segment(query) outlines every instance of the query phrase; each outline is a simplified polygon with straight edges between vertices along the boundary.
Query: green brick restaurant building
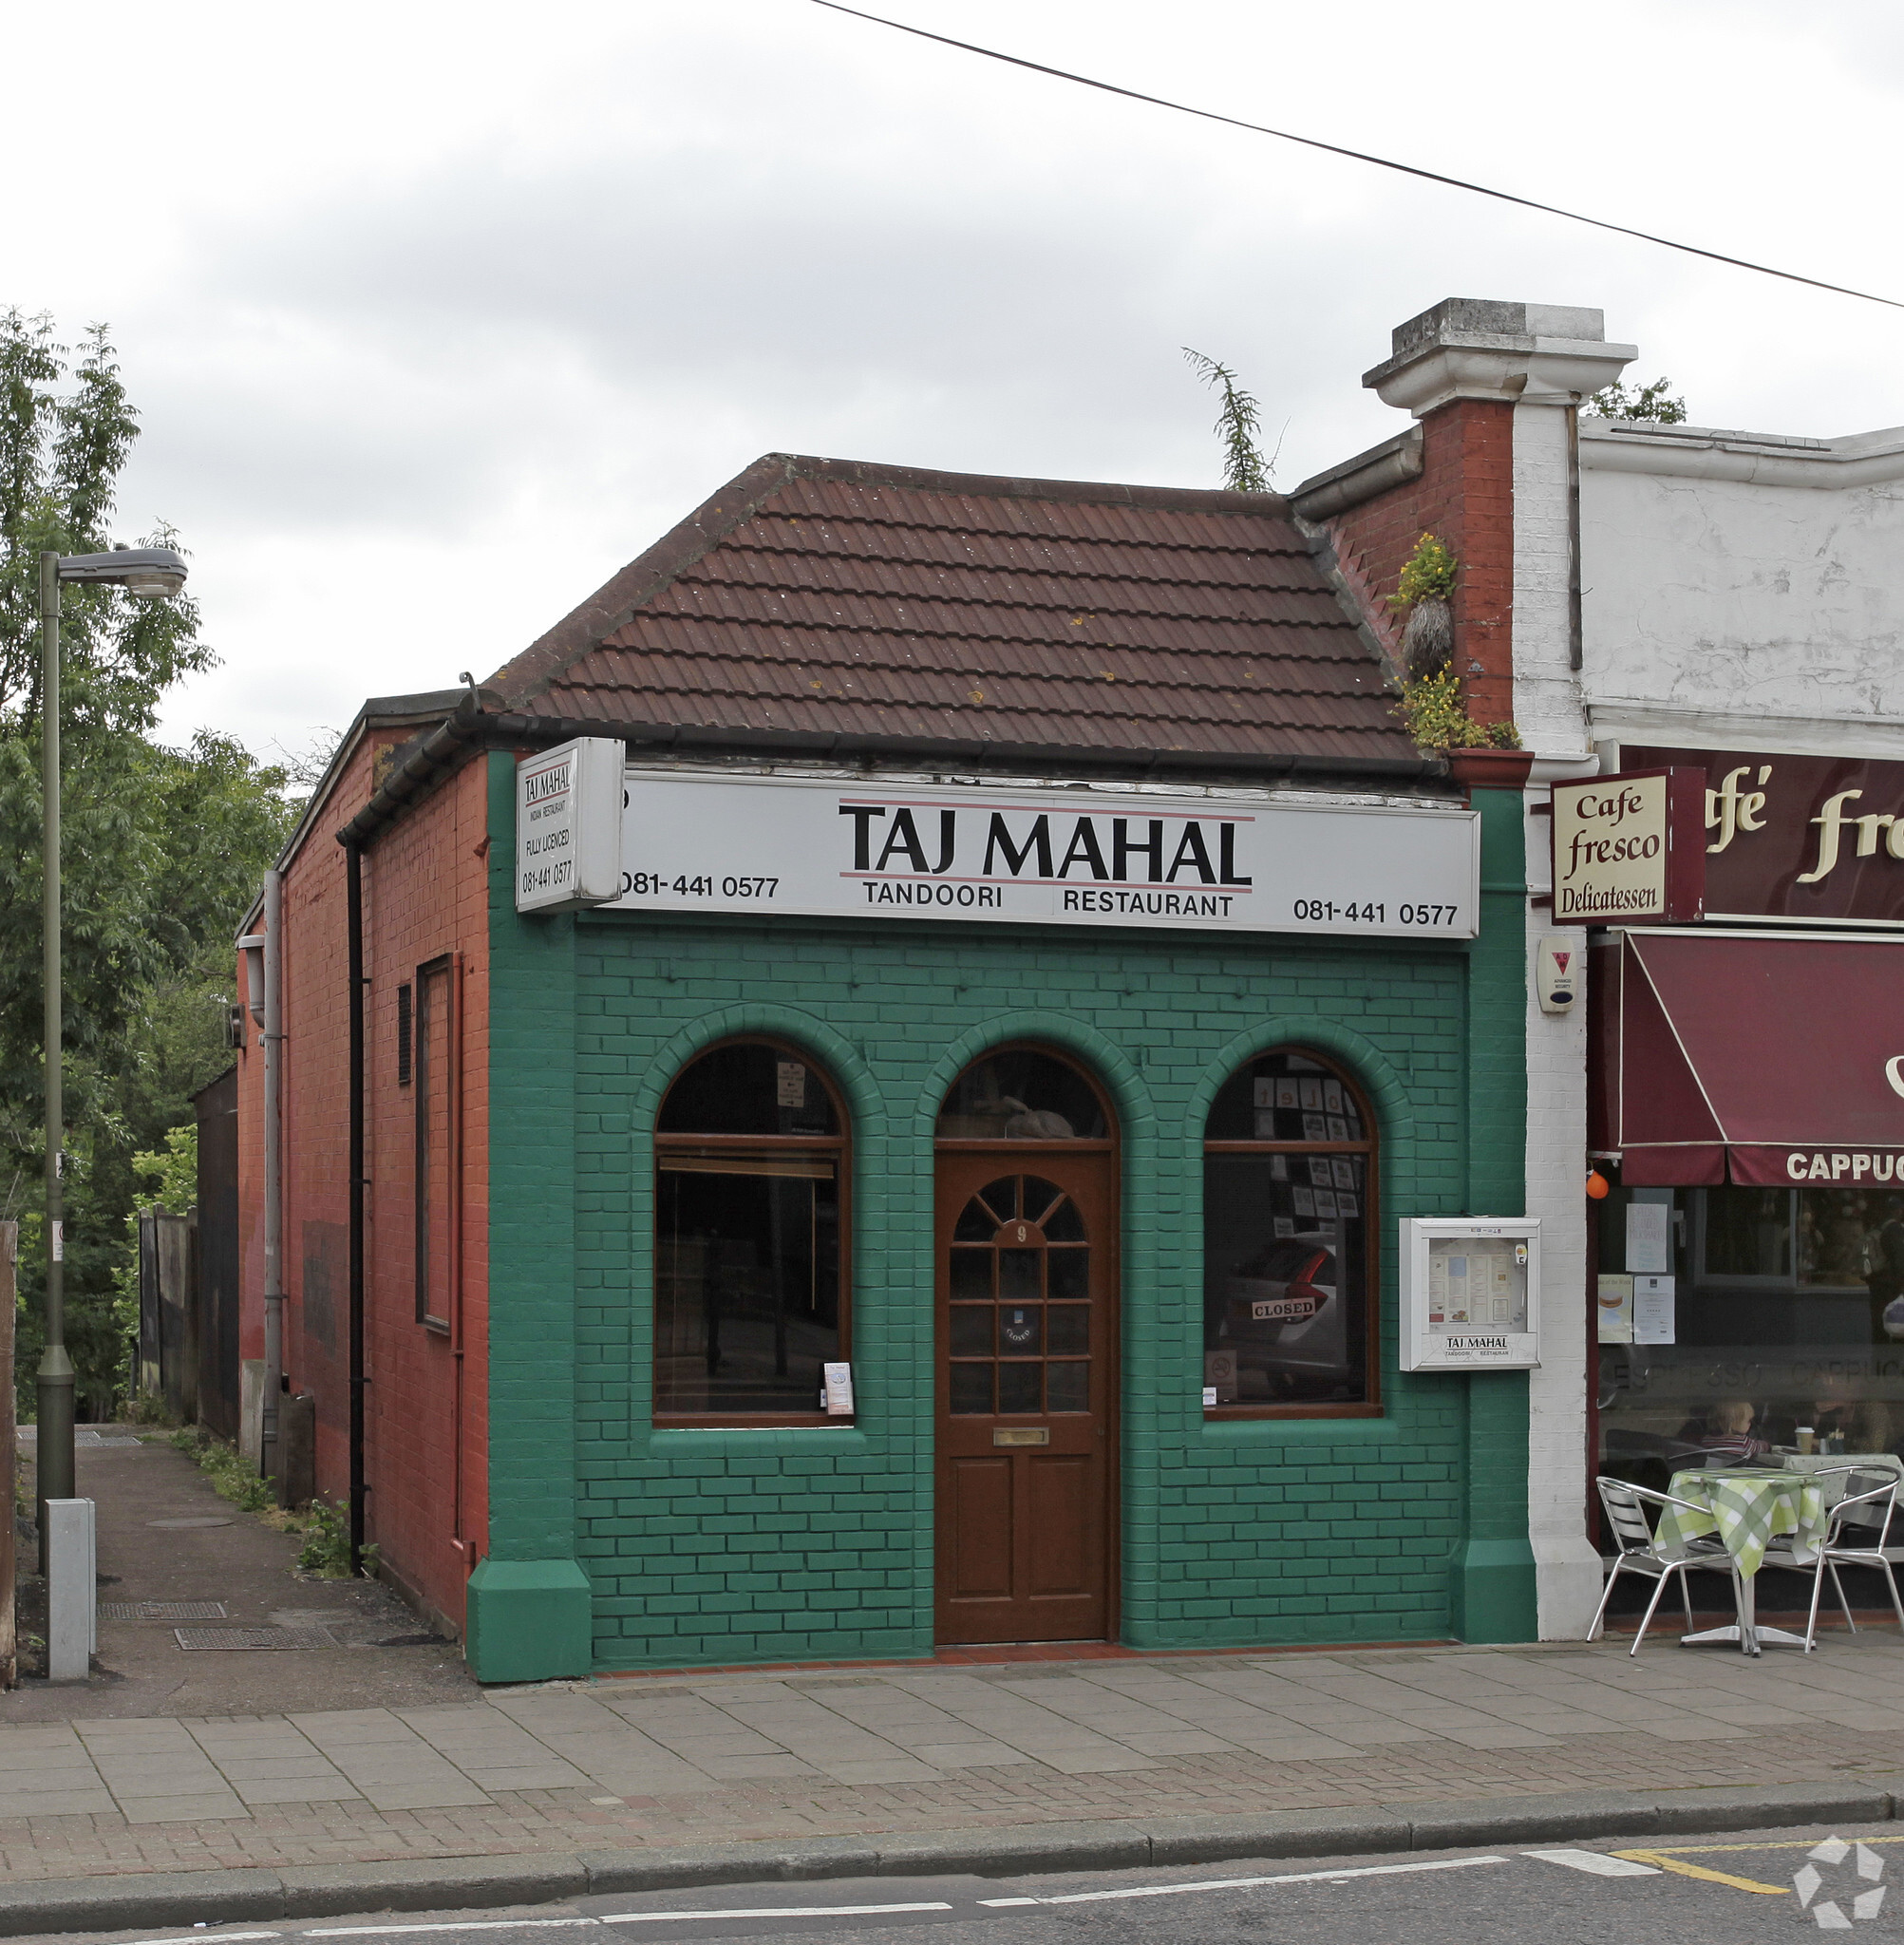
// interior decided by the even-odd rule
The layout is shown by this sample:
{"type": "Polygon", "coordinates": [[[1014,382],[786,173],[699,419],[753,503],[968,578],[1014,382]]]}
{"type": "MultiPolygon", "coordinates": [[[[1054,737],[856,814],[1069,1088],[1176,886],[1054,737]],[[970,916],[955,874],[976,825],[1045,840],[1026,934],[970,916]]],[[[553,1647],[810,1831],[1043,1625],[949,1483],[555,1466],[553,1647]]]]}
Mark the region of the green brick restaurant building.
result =
{"type": "MultiPolygon", "coordinates": [[[[991,479],[773,456],[757,463],[481,687],[367,704],[282,862],[275,910],[288,1049],[280,1100],[284,1372],[317,1400],[319,1489],[351,1493],[388,1574],[462,1637],[484,1681],[662,1667],[916,1658],[953,1644],[1111,1640],[1142,1649],[1536,1636],[1525,1371],[1399,1369],[1396,1236],[1403,1218],[1523,1213],[1525,884],[1519,785],[1464,788],[1401,734],[1378,651],[1279,497],[991,479]]],[[[249,1051],[242,1070],[249,1312],[262,1318],[264,1076],[249,1051]]]]}

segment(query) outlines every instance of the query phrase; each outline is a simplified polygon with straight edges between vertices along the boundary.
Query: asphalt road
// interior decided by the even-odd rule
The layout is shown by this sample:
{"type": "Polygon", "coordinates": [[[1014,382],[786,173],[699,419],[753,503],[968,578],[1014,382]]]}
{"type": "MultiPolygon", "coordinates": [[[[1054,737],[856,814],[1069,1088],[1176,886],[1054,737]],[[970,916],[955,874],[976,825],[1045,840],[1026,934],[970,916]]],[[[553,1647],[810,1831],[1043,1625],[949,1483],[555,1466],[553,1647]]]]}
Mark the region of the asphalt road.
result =
{"type": "Polygon", "coordinates": [[[1904,1937],[1904,1893],[1893,1910],[1892,1878],[1904,1879],[1904,1839],[1895,1823],[1834,1831],[1818,1829],[1674,1841],[1656,1846],[1623,1838],[1596,1843],[992,1880],[975,1878],[784,1882],[586,1899],[534,1908],[349,1917],[267,1925],[183,1926],[149,1933],[62,1935],[61,1945],[563,1945],[595,1936],[605,1945],[662,1945],[700,1939],[798,1939],[822,1945],[1122,1945],[1122,1941],[1180,1940],[1195,1945],[1596,1945],[1638,1939],[1652,1945],[1736,1945],[1821,1929],[1848,1929],[1872,1940],[1904,1937]],[[1790,1886],[1808,1865],[1818,1878],[1806,1907],[1790,1886]]]}

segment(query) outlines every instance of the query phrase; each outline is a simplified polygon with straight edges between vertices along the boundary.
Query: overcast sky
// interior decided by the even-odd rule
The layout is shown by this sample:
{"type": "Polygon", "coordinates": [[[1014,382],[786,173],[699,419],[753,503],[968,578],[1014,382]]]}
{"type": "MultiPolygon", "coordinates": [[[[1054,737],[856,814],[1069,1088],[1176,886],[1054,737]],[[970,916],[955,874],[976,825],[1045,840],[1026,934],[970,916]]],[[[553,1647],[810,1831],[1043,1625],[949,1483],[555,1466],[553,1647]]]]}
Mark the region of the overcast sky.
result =
{"type": "MultiPolygon", "coordinates": [[[[781,450],[977,471],[1187,484],[1219,484],[1211,402],[1180,359],[1186,343],[1235,364],[1264,403],[1285,488],[1405,424],[1358,386],[1397,323],[1450,293],[1601,307],[1645,379],[1668,373],[1701,423],[1828,436],[1904,422],[1904,317],[1004,67],[792,0],[330,4],[321,9],[99,0],[85,11],[12,11],[7,245],[0,301],[52,313],[66,335],[107,320],[145,428],[122,494],[121,533],[178,525],[221,667],[174,694],[165,733],[217,726],[265,750],[346,723],[366,695],[448,687],[464,668],[485,676],[760,453],[781,450]]],[[[1904,10],[1857,0],[1607,0],[1589,10],[1481,1],[895,0],[873,10],[1236,115],[1378,152],[1838,282],[1903,296],[1895,132],[1904,122],[1904,10]]]]}

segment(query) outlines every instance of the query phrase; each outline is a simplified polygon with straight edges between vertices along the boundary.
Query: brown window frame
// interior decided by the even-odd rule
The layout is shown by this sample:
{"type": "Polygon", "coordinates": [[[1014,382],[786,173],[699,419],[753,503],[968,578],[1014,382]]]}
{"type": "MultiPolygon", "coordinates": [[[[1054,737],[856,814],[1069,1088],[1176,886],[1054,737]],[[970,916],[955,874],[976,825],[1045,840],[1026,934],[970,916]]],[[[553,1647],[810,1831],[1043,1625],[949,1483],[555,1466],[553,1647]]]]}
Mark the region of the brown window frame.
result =
{"type": "MultiPolygon", "coordinates": [[[[1353,1098],[1367,1139],[1358,1142],[1214,1141],[1204,1138],[1202,1159],[1215,1155],[1258,1154],[1362,1156],[1366,1161],[1363,1219],[1366,1224],[1365,1364],[1367,1396],[1365,1400],[1204,1406],[1203,1422],[1332,1419],[1380,1419],[1386,1414],[1381,1392],[1381,1178],[1379,1125],[1364,1087],[1329,1053],[1300,1043],[1282,1043],[1258,1049],[1234,1067],[1212,1101],[1210,1113],[1223,1091],[1260,1059],[1290,1054],[1316,1063],[1326,1076],[1337,1080],[1353,1098]]],[[[1205,1174],[1202,1252],[1208,1249],[1208,1178],[1205,1174]]],[[[1202,1286],[1199,1282],[1198,1339],[1200,1363],[1202,1286]]]]}
{"type": "Polygon", "coordinates": [[[453,1336],[461,1286],[461,1059],[460,954],[448,952],[416,966],[412,980],[410,1076],[413,1125],[413,1217],[415,1322],[426,1330],[443,1336],[453,1336]],[[443,1085],[445,1197],[440,1218],[441,1243],[446,1252],[444,1284],[445,1311],[438,1314],[429,1309],[432,1229],[430,1192],[432,1084],[430,1059],[431,991],[440,978],[444,1009],[444,1071],[443,1085]]]}
{"type": "MultiPolygon", "coordinates": [[[[707,1056],[730,1046],[761,1046],[801,1064],[820,1081],[832,1106],[839,1133],[830,1136],[719,1135],[663,1132],[657,1126],[654,1138],[655,1209],[650,1218],[650,1324],[656,1315],[657,1277],[653,1265],[659,1261],[659,1180],[664,1155],[772,1161],[809,1153],[832,1158],[839,1193],[839,1361],[851,1362],[852,1233],[851,1123],[843,1097],[828,1067],[802,1047],[766,1035],[738,1033],[698,1049],[673,1075],[656,1111],[657,1124],[675,1086],[691,1068],[707,1056]]],[[[667,1412],[657,1404],[650,1333],[650,1400],[651,1424],[656,1430],[705,1428],[855,1428],[858,1419],[857,1385],[854,1416],[834,1416],[816,1408],[796,1412],[667,1412]]]]}

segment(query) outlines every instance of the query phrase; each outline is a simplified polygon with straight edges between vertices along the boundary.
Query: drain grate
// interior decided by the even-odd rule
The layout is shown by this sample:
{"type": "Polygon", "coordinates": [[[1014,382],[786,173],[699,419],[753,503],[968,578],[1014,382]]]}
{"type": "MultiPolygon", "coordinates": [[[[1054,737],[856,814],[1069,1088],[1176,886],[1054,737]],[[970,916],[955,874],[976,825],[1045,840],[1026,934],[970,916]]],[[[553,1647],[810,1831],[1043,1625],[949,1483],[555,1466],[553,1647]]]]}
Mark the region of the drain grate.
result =
{"type": "Polygon", "coordinates": [[[328,1632],[315,1628],[285,1629],[268,1627],[180,1628],[174,1630],[179,1647],[186,1651],[289,1650],[333,1649],[339,1645],[328,1632]]]}
{"type": "Polygon", "coordinates": [[[224,1620],[228,1616],[224,1602],[207,1600],[190,1601],[142,1600],[128,1602],[101,1602],[98,1611],[101,1618],[115,1621],[141,1621],[173,1622],[224,1620]]]}

